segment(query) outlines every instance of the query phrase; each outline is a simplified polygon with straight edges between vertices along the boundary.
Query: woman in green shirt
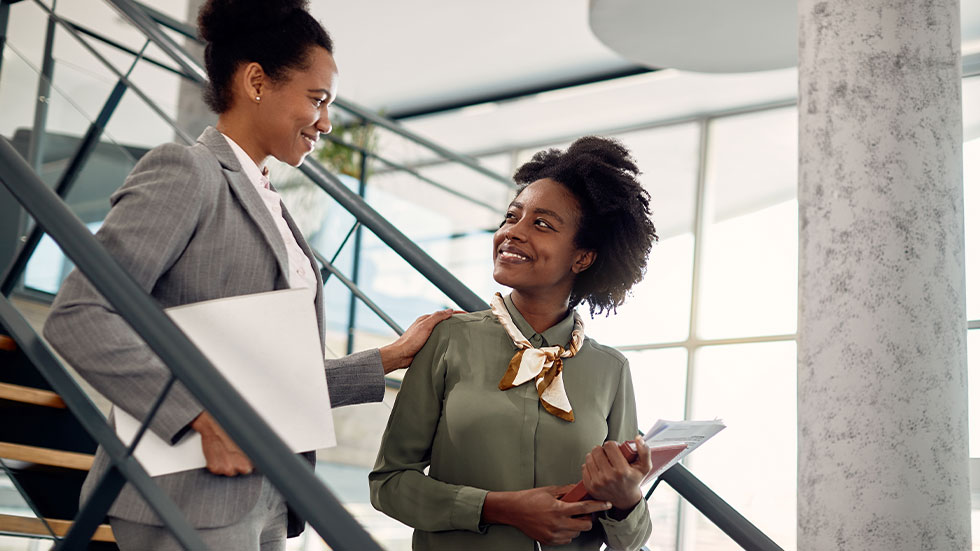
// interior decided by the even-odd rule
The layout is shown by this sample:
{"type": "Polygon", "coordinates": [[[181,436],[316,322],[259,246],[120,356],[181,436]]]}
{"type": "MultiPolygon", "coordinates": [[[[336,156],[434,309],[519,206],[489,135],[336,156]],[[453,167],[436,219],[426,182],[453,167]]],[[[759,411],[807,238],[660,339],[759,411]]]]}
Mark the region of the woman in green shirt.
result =
{"type": "Polygon", "coordinates": [[[651,533],[651,522],[638,484],[650,469],[649,449],[637,438],[639,459],[628,465],[616,443],[637,437],[635,400],[627,361],[623,355],[586,337],[575,307],[588,302],[590,314],[615,311],[631,287],[642,279],[649,251],[657,236],[650,218],[649,195],[637,180],[638,169],[624,146],[610,139],[587,137],[575,141],[567,151],[542,150],[514,174],[519,189],[493,239],[494,280],[514,290],[507,296],[495,295],[491,310],[455,316],[439,325],[412,363],[396,400],[369,483],[374,507],[415,528],[414,550],[535,550],[538,543],[563,549],[597,549],[604,542],[612,549],[639,549],[651,533]],[[594,500],[568,504],[558,499],[581,478],[594,500]]]}

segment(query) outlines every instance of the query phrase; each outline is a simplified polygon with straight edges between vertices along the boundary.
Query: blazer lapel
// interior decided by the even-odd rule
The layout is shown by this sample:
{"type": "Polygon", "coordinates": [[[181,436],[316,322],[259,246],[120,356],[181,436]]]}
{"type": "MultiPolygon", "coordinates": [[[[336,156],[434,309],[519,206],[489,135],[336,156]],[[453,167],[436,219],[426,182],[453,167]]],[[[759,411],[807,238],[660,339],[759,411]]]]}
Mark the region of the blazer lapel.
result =
{"type": "Polygon", "coordinates": [[[285,245],[272,217],[252,183],[244,173],[233,151],[222,134],[214,128],[209,126],[197,140],[210,149],[221,165],[226,179],[235,196],[258,228],[274,254],[283,280],[288,283],[288,258],[285,245]]]}

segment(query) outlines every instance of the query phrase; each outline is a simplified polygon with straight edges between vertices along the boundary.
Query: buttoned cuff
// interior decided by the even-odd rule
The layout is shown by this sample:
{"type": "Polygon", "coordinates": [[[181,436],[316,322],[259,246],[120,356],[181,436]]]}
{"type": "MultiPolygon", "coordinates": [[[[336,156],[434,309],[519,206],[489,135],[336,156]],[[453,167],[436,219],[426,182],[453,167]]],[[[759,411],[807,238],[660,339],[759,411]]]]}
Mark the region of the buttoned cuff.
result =
{"type": "Polygon", "coordinates": [[[481,526],[482,510],[488,491],[468,486],[461,486],[455,496],[453,507],[449,517],[453,529],[482,533],[486,531],[486,526],[481,526]]]}
{"type": "Polygon", "coordinates": [[[652,531],[652,523],[649,516],[646,500],[641,499],[628,515],[623,520],[616,520],[608,516],[608,512],[602,512],[597,517],[606,535],[606,542],[609,550],[628,550],[639,549],[649,537],[652,531]]]}

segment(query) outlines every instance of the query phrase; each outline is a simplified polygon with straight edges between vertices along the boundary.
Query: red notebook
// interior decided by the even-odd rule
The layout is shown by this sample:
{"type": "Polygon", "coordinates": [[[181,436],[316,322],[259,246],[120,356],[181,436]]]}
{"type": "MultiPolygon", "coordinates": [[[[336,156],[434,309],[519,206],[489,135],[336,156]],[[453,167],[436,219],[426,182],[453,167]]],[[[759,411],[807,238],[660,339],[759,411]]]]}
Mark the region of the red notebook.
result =
{"type": "MultiPolygon", "coordinates": [[[[652,466],[651,472],[656,471],[687,449],[687,444],[671,444],[650,449],[652,466]]],[[[584,483],[580,481],[576,486],[561,498],[561,501],[570,502],[574,502],[592,499],[588,494],[585,488],[584,483]]],[[[629,463],[633,463],[637,458],[638,455],[635,448],[635,442],[631,441],[627,441],[620,444],[619,448],[629,463]]]]}

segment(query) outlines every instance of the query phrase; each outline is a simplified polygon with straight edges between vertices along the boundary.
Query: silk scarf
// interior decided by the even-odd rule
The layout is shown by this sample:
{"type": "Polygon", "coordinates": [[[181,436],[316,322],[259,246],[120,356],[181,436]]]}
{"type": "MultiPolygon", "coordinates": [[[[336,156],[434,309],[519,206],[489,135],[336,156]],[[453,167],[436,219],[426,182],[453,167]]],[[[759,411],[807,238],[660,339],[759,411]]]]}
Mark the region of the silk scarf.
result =
{"type": "Polygon", "coordinates": [[[546,411],[566,421],[573,422],[574,418],[571,405],[565,391],[562,374],[563,368],[563,358],[571,358],[578,352],[584,340],[584,323],[578,313],[574,312],[574,326],[567,349],[560,346],[553,346],[534,348],[517,327],[508,310],[500,293],[496,293],[491,302],[491,310],[518,350],[510,361],[506,372],[497,387],[501,390],[513,388],[534,379],[540,402],[546,411]]]}

